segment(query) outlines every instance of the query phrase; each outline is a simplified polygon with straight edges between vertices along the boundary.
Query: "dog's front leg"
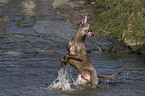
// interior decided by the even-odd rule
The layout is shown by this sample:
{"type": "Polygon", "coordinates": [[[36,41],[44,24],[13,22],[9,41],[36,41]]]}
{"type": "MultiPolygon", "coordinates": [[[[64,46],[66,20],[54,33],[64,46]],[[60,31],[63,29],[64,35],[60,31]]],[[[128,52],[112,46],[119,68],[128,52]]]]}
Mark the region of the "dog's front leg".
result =
{"type": "Polygon", "coordinates": [[[74,59],[82,62],[86,54],[86,51],[84,49],[80,49],[79,51],[78,49],[76,54],[74,51],[75,50],[70,50],[68,54],[68,56],[70,59],[74,59]]]}
{"type": "Polygon", "coordinates": [[[65,55],[61,60],[61,65],[64,69],[65,68],[68,62],[68,50],[65,55]]]}
{"type": "Polygon", "coordinates": [[[80,54],[69,54],[68,57],[70,59],[74,59],[82,62],[83,60],[83,56],[80,54]]]}

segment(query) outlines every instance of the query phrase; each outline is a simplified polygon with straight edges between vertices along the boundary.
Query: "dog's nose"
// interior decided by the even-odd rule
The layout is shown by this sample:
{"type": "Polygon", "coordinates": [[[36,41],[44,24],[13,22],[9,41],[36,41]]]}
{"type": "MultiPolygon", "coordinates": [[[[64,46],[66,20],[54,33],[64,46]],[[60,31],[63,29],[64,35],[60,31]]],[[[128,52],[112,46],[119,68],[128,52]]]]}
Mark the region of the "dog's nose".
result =
{"type": "Polygon", "coordinates": [[[88,37],[91,37],[95,35],[96,34],[92,31],[93,32],[88,32],[88,37]]]}

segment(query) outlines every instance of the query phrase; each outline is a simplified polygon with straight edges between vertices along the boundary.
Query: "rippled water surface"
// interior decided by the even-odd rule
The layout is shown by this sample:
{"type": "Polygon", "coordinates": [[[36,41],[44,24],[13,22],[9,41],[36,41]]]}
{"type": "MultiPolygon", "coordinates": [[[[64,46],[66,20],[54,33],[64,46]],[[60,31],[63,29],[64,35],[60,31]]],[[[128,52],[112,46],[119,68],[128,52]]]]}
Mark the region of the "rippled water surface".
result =
{"type": "MultiPolygon", "coordinates": [[[[117,72],[122,70],[122,74],[112,80],[108,82],[104,81],[103,79],[99,79],[99,89],[93,89],[86,86],[83,90],[79,89],[74,91],[54,90],[47,87],[58,77],[58,72],[61,68],[60,64],[60,60],[63,56],[65,54],[67,41],[72,38],[77,30],[78,25],[74,22],[82,18],[87,12],[88,5],[84,5],[84,0],[60,0],[42,0],[1,0],[0,3],[0,96],[145,96],[145,57],[141,55],[127,54],[120,54],[99,52],[94,50],[90,51],[89,55],[99,75],[109,75],[117,72]]],[[[77,71],[69,66],[68,67],[68,71],[75,79],[77,75],[77,71]]],[[[92,46],[88,46],[88,48],[92,46]]]]}

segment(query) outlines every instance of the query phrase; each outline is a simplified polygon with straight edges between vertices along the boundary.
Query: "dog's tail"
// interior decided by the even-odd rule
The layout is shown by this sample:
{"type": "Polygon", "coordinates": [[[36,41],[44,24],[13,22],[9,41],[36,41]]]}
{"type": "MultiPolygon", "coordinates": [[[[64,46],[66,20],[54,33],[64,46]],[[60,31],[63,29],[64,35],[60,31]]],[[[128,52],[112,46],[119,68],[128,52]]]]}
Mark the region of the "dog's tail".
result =
{"type": "Polygon", "coordinates": [[[123,72],[118,72],[112,75],[108,76],[97,75],[98,78],[103,78],[105,80],[109,80],[114,78],[123,72]]]}

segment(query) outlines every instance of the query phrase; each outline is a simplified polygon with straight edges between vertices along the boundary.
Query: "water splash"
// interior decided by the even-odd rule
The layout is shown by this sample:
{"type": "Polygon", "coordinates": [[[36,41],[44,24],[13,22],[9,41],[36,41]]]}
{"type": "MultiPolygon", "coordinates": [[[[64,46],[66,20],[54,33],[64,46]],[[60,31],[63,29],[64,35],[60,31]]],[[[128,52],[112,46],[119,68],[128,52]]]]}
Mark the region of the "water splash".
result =
{"type": "Polygon", "coordinates": [[[53,81],[49,86],[50,88],[55,89],[69,90],[71,89],[71,82],[70,84],[69,79],[65,78],[67,77],[67,72],[68,71],[64,70],[64,67],[63,69],[62,67],[58,73],[58,78],[53,81]]]}
{"type": "MultiPolygon", "coordinates": [[[[62,67],[58,73],[58,75],[57,79],[56,79],[47,87],[55,90],[59,89],[60,90],[65,90],[74,91],[80,89],[78,90],[82,90],[85,89],[86,85],[87,84],[85,84],[81,82],[81,83],[77,81],[75,81],[70,73],[68,74],[66,70],[63,68],[62,67]]],[[[71,73],[71,70],[70,71],[71,73]]]]}

